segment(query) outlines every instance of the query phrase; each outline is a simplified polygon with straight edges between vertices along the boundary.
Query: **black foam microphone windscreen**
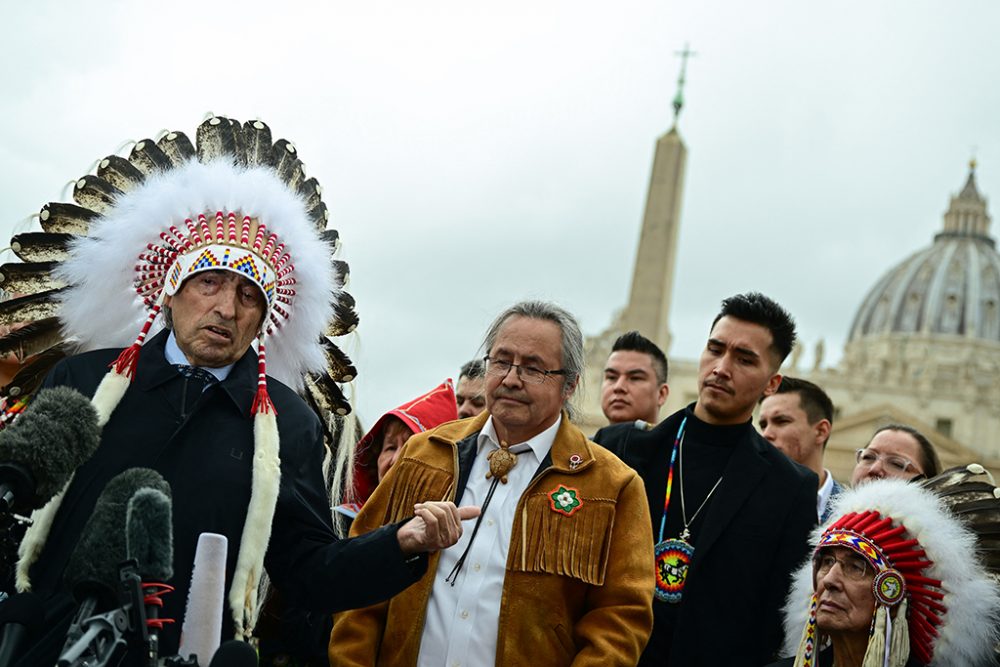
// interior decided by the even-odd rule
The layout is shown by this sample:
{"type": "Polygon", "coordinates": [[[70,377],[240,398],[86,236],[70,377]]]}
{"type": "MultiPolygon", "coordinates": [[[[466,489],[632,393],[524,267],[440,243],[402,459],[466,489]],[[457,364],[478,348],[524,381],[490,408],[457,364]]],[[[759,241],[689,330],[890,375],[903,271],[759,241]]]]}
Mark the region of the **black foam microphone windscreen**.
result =
{"type": "Polygon", "coordinates": [[[129,503],[139,490],[146,488],[155,489],[170,498],[170,486],[157,471],[145,468],[132,468],[122,472],[110,480],[96,502],[93,513],[83,528],[80,538],[68,562],[65,572],[66,582],[78,602],[94,596],[112,607],[116,606],[120,563],[128,558],[127,537],[128,531],[127,516],[129,503]]]}
{"type": "Polygon", "coordinates": [[[254,649],[248,644],[244,642],[236,640],[231,640],[221,644],[209,663],[209,667],[256,667],[258,664],[257,655],[254,649]]]}
{"type": "Polygon", "coordinates": [[[96,412],[89,399],[78,391],[65,387],[55,387],[38,392],[21,415],[9,426],[0,432],[0,496],[8,507],[24,513],[42,506],[62,489],[75,469],[89,459],[99,445],[100,435],[96,412]]]}

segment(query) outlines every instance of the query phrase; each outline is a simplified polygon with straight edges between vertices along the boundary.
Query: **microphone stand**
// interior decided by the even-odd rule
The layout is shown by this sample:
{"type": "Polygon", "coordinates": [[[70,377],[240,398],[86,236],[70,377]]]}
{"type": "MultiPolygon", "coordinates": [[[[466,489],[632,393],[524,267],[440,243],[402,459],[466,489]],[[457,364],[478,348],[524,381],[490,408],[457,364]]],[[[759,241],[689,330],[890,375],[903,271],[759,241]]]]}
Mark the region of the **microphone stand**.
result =
{"type": "Polygon", "coordinates": [[[108,665],[110,661],[126,643],[123,634],[128,625],[127,612],[119,608],[103,614],[89,616],[94,604],[91,600],[82,605],[70,628],[64,649],[57,663],[58,667],[102,667],[108,665]]]}
{"type": "Polygon", "coordinates": [[[143,584],[134,558],[121,563],[119,574],[119,595],[121,606],[103,614],[93,614],[97,601],[91,597],[83,602],[71,625],[63,651],[57,663],[58,667],[106,667],[121,650],[128,650],[129,645],[140,645],[146,657],[146,666],[157,667],[159,655],[158,632],[165,623],[172,623],[173,619],[160,619],[157,612],[163,603],[159,596],[174,589],[164,584],[143,584]],[[148,595],[143,592],[144,587],[152,590],[148,595]]]}
{"type": "Polygon", "coordinates": [[[0,512],[9,513],[17,510],[23,512],[37,505],[38,498],[35,494],[36,483],[32,474],[25,466],[18,463],[5,461],[0,463],[0,512]]]}

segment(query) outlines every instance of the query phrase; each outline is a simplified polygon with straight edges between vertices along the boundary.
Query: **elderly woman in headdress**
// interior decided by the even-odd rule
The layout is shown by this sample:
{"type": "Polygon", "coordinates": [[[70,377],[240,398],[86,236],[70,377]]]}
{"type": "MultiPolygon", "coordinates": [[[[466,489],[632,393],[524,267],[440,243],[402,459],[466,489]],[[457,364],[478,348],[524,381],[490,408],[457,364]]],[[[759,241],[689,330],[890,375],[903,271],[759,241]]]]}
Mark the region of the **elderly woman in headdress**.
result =
{"type": "Polygon", "coordinates": [[[978,510],[997,515],[1000,505],[991,483],[968,481],[968,472],[983,473],[981,466],[970,466],[968,470],[954,469],[922,485],[889,479],[862,486],[839,496],[831,521],[813,533],[814,557],[797,571],[785,610],[786,654],[795,656],[773,664],[800,667],[825,666],[848,667],[973,666],[994,664],[1000,617],[1000,590],[980,558],[976,534],[970,529],[967,511],[962,522],[947,506],[968,510],[973,504],[962,500],[977,499],[978,510]]]}

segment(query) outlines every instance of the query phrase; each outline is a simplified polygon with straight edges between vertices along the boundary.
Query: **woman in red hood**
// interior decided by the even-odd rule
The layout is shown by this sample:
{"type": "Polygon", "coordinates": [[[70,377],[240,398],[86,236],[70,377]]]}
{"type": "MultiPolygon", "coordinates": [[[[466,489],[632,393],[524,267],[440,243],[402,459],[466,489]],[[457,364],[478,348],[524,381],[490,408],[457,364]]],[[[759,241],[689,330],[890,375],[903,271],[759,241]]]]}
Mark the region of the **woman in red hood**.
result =
{"type": "Polygon", "coordinates": [[[434,428],[441,424],[458,419],[456,398],[451,378],[446,380],[432,390],[384,414],[358,443],[354,467],[352,492],[349,498],[352,502],[336,507],[337,511],[352,519],[396,460],[403,445],[412,435],[434,428]]]}

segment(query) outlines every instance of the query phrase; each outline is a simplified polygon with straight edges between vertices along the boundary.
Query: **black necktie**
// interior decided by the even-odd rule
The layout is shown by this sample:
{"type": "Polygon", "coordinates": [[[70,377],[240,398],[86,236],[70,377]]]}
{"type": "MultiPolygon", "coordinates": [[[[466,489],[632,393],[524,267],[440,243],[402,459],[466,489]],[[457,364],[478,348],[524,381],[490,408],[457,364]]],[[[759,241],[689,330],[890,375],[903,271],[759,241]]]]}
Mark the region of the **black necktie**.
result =
{"type": "Polygon", "coordinates": [[[218,381],[217,377],[210,372],[202,368],[183,364],[174,364],[174,366],[182,376],[186,377],[191,382],[203,389],[218,381]]]}
{"type": "Polygon", "coordinates": [[[201,368],[183,364],[173,364],[184,380],[180,398],[180,420],[185,420],[197,404],[206,389],[219,380],[213,374],[201,368]]]}

